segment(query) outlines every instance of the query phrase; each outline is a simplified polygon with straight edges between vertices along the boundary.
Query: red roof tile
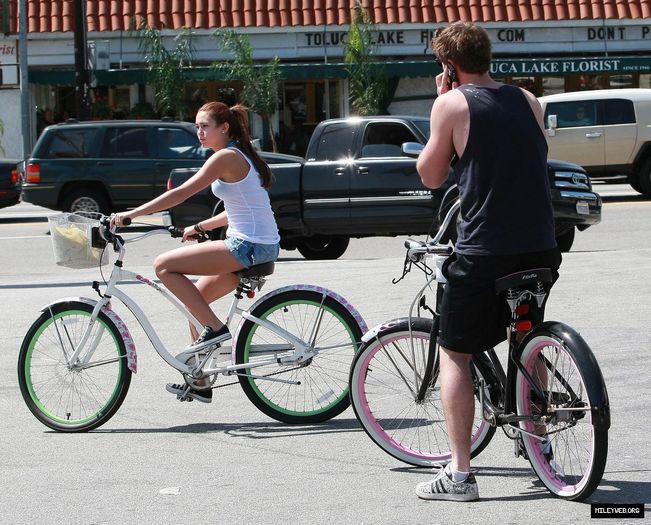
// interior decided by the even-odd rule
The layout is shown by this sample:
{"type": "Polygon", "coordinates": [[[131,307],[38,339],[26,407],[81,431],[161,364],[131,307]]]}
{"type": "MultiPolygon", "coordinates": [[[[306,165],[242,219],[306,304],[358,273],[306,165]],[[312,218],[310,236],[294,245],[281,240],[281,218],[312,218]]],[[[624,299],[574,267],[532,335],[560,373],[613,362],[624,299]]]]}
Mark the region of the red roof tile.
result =
{"type": "MultiPolygon", "coordinates": [[[[183,27],[210,29],[221,27],[288,27],[318,25],[348,25],[356,0],[86,0],[87,31],[106,31],[129,30],[132,20],[146,20],[149,25],[160,28],[177,29],[183,27]]],[[[642,19],[651,17],[651,0],[362,0],[362,4],[377,24],[410,23],[445,23],[461,20],[473,20],[479,22],[500,22],[611,19],[642,19]]],[[[60,32],[73,30],[73,0],[27,0],[29,32],[60,32]]],[[[17,32],[17,0],[11,0],[11,33],[17,32]]]]}

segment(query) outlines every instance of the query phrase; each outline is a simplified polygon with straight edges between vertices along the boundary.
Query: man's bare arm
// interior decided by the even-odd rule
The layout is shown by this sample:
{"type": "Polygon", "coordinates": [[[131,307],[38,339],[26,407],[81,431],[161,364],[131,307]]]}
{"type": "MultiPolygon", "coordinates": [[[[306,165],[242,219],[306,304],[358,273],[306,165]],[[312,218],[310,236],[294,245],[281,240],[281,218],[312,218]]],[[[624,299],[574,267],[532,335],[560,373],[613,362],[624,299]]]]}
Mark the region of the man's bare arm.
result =
{"type": "Polygon", "coordinates": [[[430,137],[419,157],[417,163],[417,170],[424,185],[433,189],[440,187],[448,177],[450,163],[455,153],[453,138],[454,114],[454,103],[451,99],[457,94],[450,93],[437,97],[432,107],[430,122],[430,137]]]}

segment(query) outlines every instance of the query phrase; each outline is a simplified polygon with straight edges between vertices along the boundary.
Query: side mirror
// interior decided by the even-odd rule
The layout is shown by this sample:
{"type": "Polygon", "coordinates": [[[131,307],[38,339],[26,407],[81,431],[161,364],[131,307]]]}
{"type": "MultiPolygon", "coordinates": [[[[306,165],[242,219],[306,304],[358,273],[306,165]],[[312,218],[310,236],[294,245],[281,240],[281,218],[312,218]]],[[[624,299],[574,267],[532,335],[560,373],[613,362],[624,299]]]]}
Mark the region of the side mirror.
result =
{"type": "Polygon", "coordinates": [[[424,148],[424,146],[417,142],[404,142],[401,147],[401,151],[404,156],[416,158],[418,157],[424,148]]]}
{"type": "Polygon", "coordinates": [[[555,136],[556,131],[555,131],[558,126],[557,115],[548,115],[547,124],[547,131],[549,136],[555,136]]]}

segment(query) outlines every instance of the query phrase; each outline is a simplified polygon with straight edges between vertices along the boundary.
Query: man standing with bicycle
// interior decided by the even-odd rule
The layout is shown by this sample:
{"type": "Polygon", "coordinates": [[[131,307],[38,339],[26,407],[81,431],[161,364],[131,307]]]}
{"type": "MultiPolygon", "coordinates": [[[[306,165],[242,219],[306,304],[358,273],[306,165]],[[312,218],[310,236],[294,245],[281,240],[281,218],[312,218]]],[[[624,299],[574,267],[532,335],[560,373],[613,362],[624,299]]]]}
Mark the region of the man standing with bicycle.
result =
{"type": "MultiPolygon", "coordinates": [[[[432,107],[430,137],[418,160],[417,169],[424,184],[430,188],[439,188],[448,177],[450,162],[458,185],[461,204],[458,237],[454,253],[446,262],[443,271],[447,281],[440,307],[440,331],[431,338],[440,345],[440,386],[452,457],[451,463],[432,480],[416,486],[417,497],[432,500],[472,501],[479,498],[476,480],[470,469],[471,436],[474,411],[474,398],[470,365],[473,354],[487,350],[505,339],[509,313],[505,303],[494,292],[495,279],[511,273],[533,267],[553,268],[556,279],[561,257],[555,241],[553,215],[547,169],[547,151],[541,108],[534,95],[518,87],[500,84],[490,77],[491,45],[487,31],[473,23],[457,22],[438,32],[432,41],[432,48],[444,71],[436,77],[438,96],[432,107]]],[[[535,323],[542,320],[542,308],[530,319],[535,323]]]]}

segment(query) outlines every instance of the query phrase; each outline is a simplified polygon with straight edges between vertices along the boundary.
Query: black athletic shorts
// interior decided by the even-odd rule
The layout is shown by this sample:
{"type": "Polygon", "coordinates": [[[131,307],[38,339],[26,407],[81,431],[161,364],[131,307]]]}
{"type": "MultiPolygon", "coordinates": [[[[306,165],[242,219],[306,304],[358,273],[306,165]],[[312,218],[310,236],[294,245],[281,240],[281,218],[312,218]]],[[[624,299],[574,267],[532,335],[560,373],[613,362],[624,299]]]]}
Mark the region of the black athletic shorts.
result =
{"type": "MultiPolygon", "coordinates": [[[[440,318],[438,338],[439,345],[453,351],[463,353],[476,353],[488,350],[506,339],[506,328],[510,321],[511,312],[503,296],[496,295],[494,286],[497,279],[515,272],[537,268],[552,268],[554,282],[558,277],[558,269],[562,259],[559,249],[555,249],[547,251],[505,256],[478,256],[453,254],[445,261],[442,271],[447,280],[440,305],[440,318]]],[[[535,325],[543,320],[545,303],[541,308],[533,308],[526,317],[535,325]]]]}

